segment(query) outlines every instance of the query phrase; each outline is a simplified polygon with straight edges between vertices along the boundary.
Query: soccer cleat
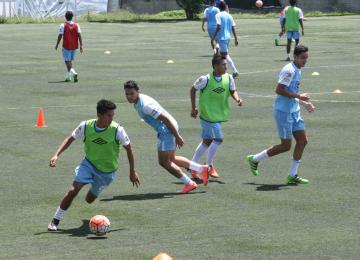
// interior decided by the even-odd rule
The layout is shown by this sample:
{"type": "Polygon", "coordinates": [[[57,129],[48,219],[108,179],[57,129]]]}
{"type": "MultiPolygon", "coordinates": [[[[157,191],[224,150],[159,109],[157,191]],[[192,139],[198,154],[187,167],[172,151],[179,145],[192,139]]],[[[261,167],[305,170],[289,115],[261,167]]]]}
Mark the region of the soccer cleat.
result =
{"type": "Polygon", "coordinates": [[[65,82],[71,82],[71,77],[67,77],[65,80],[65,82]]]}
{"type": "Polygon", "coordinates": [[[76,74],[74,74],[74,81],[75,83],[78,82],[78,75],[76,74]]]}
{"type": "Polygon", "coordinates": [[[193,178],[193,179],[198,180],[200,180],[200,178],[197,172],[193,170],[191,170],[191,174],[193,178]]]}
{"type": "Polygon", "coordinates": [[[239,76],[239,73],[238,72],[234,72],[232,75],[234,79],[239,76]]]}
{"type": "Polygon", "coordinates": [[[286,179],[287,184],[308,184],[309,182],[309,180],[302,178],[297,175],[294,176],[288,175],[286,179]]]}
{"type": "Polygon", "coordinates": [[[277,39],[275,39],[275,46],[279,46],[279,40],[277,39]]]}
{"type": "Polygon", "coordinates": [[[287,56],[286,61],[291,61],[290,57],[288,57],[287,56]]]}
{"type": "Polygon", "coordinates": [[[207,186],[208,182],[209,176],[210,167],[208,166],[203,166],[202,171],[202,175],[203,185],[206,186],[207,186]]]}
{"type": "Polygon", "coordinates": [[[210,166],[209,165],[210,169],[209,173],[210,177],[215,178],[219,178],[219,176],[214,166],[210,166]]]}
{"type": "Polygon", "coordinates": [[[48,225],[48,231],[57,231],[57,226],[53,221],[53,219],[48,225]]]}
{"type": "Polygon", "coordinates": [[[198,186],[195,182],[193,184],[189,185],[184,185],[184,186],[181,191],[178,192],[178,194],[186,194],[195,189],[199,187],[198,186]]]}
{"type": "Polygon", "coordinates": [[[249,155],[248,154],[247,159],[250,165],[250,169],[252,173],[254,176],[258,176],[259,175],[258,166],[258,162],[254,161],[253,158],[255,156],[251,155],[249,155]]]}

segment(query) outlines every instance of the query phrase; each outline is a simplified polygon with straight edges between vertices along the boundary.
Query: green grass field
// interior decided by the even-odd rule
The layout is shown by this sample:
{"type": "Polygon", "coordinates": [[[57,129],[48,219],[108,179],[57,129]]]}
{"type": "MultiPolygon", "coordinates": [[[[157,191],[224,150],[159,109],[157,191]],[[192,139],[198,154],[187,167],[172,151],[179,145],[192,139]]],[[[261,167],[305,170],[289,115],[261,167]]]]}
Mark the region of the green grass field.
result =
{"type": "Polygon", "coordinates": [[[186,144],[178,153],[191,158],[200,138],[200,127],[198,122],[190,117],[189,89],[196,78],[211,71],[209,42],[206,34],[201,32],[200,22],[109,24],[82,23],[84,53],[77,55],[75,66],[79,73],[79,83],[64,83],[65,69],[60,52],[54,49],[59,24],[0,25],[0,120],[1,132],[0,159],[1,168],[0,181],[0,228],[1,232],[0,259],[151,259],[160,252],[165,252],[177,259],[359,259],[360,251],[359,131],[360,107],[360,59],[359,30],[360,16],[310,18],[305,23],[305,36],[302,42],[310,48],[308,64],[303,70],[302,91],[309,92],[317,109],[314,114],[302,113],[306,123],[309,140],[299,172],[312,182],[305,186],[285,186],[284,181],[290,165],[291,153],[283,154],[266,161],[260,165],[261,176],[255,177],[250,174],[246,158],[246,154],[258,152],[278,142],[272,111],[274,91],[279,71],[285,64],[285,47],[274,47],[274,34],[279,30],[278,19],[237,19],[237,31],[240,38],[240,47],[231,46],[231,54],[241,73],[236,86],[242,94],[244,106],[240,108],[232,104],[231,120],[223,125],[225,141],[218,152],[215,163],[222,178],[183,197],[173,194],[183,186],[157,164],[156,141],[154,131],[142,122],[130,104],[126,103],[122,88],[124,82],[132,78],[141,84],[142,92],[154,97],[179,121],[186,144]],[[83,157],[82,142],[76,142],[61,156],[55,169],[48,167],[48,161],[63,140],[82,121],[96,116],[96,102],[103,97],[118,103],[115,119],[124,126],[131,139],[136,159],[136,167],[142,182],[140,189],[133,188],[128,179],[128,168],[125,150],[121,155],[121,164],[117,180],[91,205],[86,204],[84,198],[88,188],[83,189],[65,216],[57,233],[47,232],[47,225],[73,178],[74,169],[83,157]],[[112,230],[103,240],[91,235],[86,223],[94,214],[104,214],[112,221],[112,230]],[[38,107],[44,107],[47,128],[35,128],[38,107]],[[336,89],[340,89],[343,94],[331,94],[336,89]],[[105,50],[111,50],[111,55],[103,54],[105,50]],[[320,76],[312,76],[313,71],[319,72],[320,76]],[[170,58],[175,64],[166,64],[170,58]]]}

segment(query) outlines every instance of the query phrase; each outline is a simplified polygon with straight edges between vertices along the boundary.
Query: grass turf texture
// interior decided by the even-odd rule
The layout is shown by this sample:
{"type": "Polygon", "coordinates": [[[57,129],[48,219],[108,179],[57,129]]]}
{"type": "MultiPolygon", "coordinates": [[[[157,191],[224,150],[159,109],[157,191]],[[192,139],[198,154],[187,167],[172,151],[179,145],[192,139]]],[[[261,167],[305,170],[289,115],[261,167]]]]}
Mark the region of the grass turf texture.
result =
{"type": "Polygon", "coordinates": [[[360,254],[359,239],[359,202],[358,123],[360,107],[359,79],[359,16],[310,18],[305,23],[305,35],[302,42],[310,47],[310,56],[307,67],[303,69],[302,91],[310,92],[318,111],[311,115],[303,112],[310,140],[303,157],[300,174],[312,182],[305,186],[284,186],[290,163],[290,153],[277,156],[260,164],[260,177],[252,177],[245,157],[278,142],[271,110],[278,72],[285,63],[285,47],[274,47],[273,40],[279,28],[277,19],[237,19],[240,47],[231,46],[231,54],[240,71],[237,87],[239,91],[266,96],[242,95],[245,107],[239,108],[232,104],[231,120],[224,124],[225,141],[218,152],[215,163],[222,178],[183,197],[173,194],[183,186],[157,164],[155,133],[141,121],[131,105],[126,103],[122,88],[123,82],[135,78],[142,86],[142,92],[153,96],[179,121],[186,144],[177,154],[191,157],[199,141],[200,128],[198,122],[190,118],[189,89],[196,78],[211,71],[210,61],[211,51],[207,35],[201,32],[199,22],[115,24],[81,24],[84,42],[84,54],[76,56],[75,67],[79,73],[79,83],[63,83],[66,71],[59,52],[53,50],[57,36],[58,24],[24,25],[1,25],[0,95],[1,157],[0,191],[2,240],[0,250],[3,259],[149,259],[162,250],[177,259],[315,259],[354,259],[360,254]],[[100,98],[109,98],[118,103],[115,120],[124,125],[132,141],[138,171],[142,184],[139,189],[133,188],[128,179],[128,168],[125,152],[120,156],[122,161],[117,180],[90,206],[83,200],[88,188],[83,189],[65,216],[57,233],[47,233],[46,227],[61,199],[72,181],[74,169],[82,157],[82,141],[77,141],[61,156],[55,169],[48,168],[48,161],[65,137],[83,120],[95,117],[95,105],[100,98]],[[105,239],[94,239],[87,226],[88,219],[97,214],[105,214],[112,222],[112,230],[105,239]],[[44,107],[47,128],[35,128],[37,107],[44,107]],[[331,94],[334,89],[341,89],[344,93],[339,95],[331,94]],[[310,76],[313,71],[319,72],[320,76],[310,76]],[[111,55],[105,55],[104,50],[111,50],[111,55]],[[175,64],[166,64],[170,58],[175,64]]]}

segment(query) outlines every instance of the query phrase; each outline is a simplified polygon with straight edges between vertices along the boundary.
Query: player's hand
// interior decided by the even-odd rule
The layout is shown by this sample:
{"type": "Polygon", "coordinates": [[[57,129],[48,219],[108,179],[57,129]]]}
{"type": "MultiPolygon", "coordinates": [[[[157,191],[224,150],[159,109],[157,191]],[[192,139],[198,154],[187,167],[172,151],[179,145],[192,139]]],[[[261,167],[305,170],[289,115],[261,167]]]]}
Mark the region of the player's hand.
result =
{"type": "Polygon", "coordinates": [[[80,53],[83,53],[83,48],[84,47],[80,46],[80,53]]]}
{"type": "Polygon", "coordinates": [[[308,93],[303,93],[299,95],[299,99],[303,101],[309,101],[310,99],[310,97],[308,93]]]}
{"type": "Polygon", "coordinates": [[[202,26],[202,31],[205,32],[204,26],[202,26]]]}
{"type": "Polygon", "coordinates": [[[238,105],[238,106],[242,106],[243,101],[240,99],[237,101],[236,101],[238,105]]]}
{"type": "Polygon", "coordinates": [[[53,156],[50,160],[49,166],[52,167],[56,167],[56,163],[58,158],[58,156],[54,155],[56,156],[53,156]]]}
{"type": "Polygon", "coordinates": [[[55,48],[56,51],[58,49],[58,45],[56,45],[55,48]]]}
{"type": "Polygon", "coordinates": [[[306,109],[309,113],[311,113],[315,111],[315,106],[310,102],[304,102],[304,105],[306,109]]]}
{"type": "Polygon", "coordinates": [[[132,182],[133,186],[139,187],[140,183],[140,180],[136,172],[137,171],[132,171],[130,174],[130,181],[132,182]]]}
{"type": "Polygon", "coordinates": [[[177,147],[181,148],[184,144],[184,142],[183,138],[179,135],[177,136],[176,137],[176,143],[177,147]]]}
{"type": "Polygon", "coordinates": [[[235,39],[235,46],[238,46],[239,43],[238,42],[237,36],[235,39]]]}
{"type": "Polygon", "coordinates": [[[198,110],[196,109],[192,109],[191,113],[191,117],[196,118],[197,118],[198,112],[198,110]]]}

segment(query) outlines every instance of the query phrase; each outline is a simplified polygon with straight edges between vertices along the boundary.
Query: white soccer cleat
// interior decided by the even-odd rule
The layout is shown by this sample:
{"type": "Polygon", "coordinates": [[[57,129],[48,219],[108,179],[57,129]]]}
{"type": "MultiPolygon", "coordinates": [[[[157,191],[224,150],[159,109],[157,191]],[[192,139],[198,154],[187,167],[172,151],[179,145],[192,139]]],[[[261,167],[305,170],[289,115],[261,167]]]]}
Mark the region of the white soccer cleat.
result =
{"type": "Polygon", "coordinates": [[[54,224],[52,220],[48,225],[48,231],[57,231],[57,225],[54,224]]]}

